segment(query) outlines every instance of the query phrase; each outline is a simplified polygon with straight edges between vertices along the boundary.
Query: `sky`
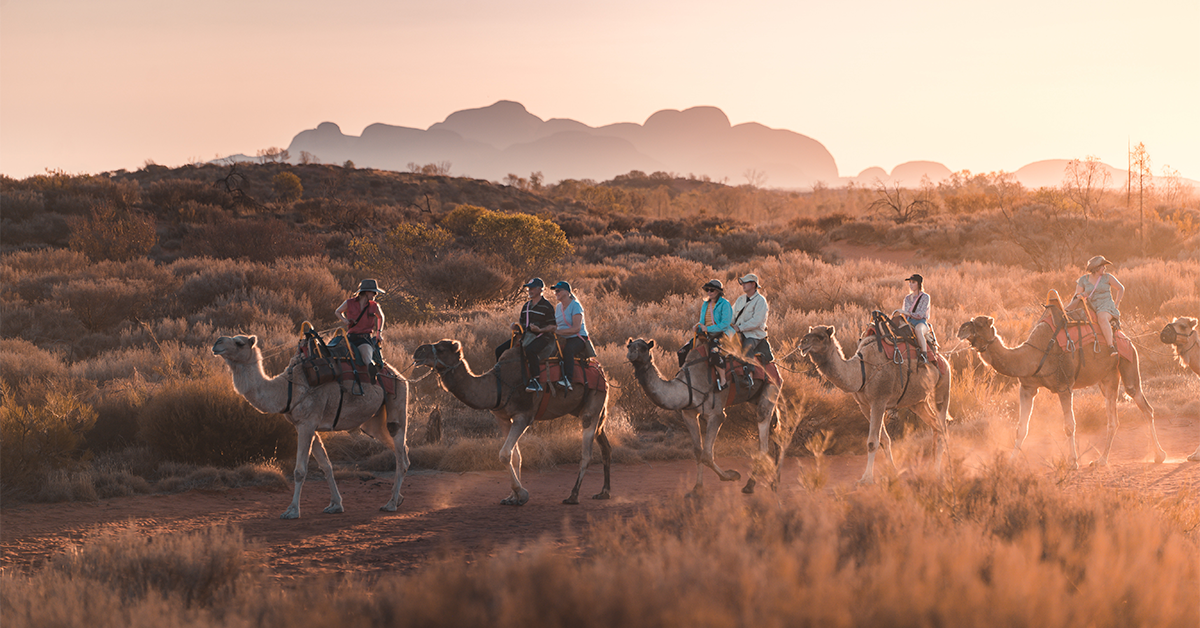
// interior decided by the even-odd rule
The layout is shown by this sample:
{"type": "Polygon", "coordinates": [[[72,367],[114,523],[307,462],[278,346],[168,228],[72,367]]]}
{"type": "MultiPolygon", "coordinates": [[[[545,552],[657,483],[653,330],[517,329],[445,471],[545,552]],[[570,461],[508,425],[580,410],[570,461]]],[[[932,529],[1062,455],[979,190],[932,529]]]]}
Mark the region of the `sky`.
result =
{"type": "Polygon", "coordinates": [[[916,160],[938,161],[955,171],[1013,171],[1036,160],[1097,158],[1124,169],[1129,144],[1144,143],[1157,175],[1166,168],[1200,181],[1200,0],[1012,0],[1000,4],[956,0],[690,1],[407,0],[0,0],[0,174],[21,178],[58,168],[72,174],[141,168],[147,161],[170,166],[289,144],[295,134],[329,120],[352,136],[374,122],[425,129],[456,111],[513,99],[541,118],[570,118],[592,126],[644,121],[658,110],[708,106],[720,107],[734,124],[754,122],[811,136],[832,152],[842,176],[916,160]]]}

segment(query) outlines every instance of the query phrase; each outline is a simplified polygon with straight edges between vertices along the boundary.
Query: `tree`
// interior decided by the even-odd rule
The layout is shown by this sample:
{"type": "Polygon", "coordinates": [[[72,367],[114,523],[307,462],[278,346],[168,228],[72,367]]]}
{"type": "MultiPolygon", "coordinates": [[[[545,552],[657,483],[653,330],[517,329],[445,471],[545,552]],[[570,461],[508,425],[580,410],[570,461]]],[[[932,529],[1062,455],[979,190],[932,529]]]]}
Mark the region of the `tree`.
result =
{"type": "Polygon", "coordinates": [[[1097,203],[1102,196],[1111,180],[1111,175],[1097,156],[1088,156],[1082,161],[1075,159],[1071,160],[1065,168],[1062,189],[1067,199],[1079,206],[1081,212],[1085,219],[1091,215],[1097,203]]]}
{"type": "Polygon", "coordinates": [[[903,224],[909,221],[927,216],[936,206],[928,197],[929,189],[923,188],[921,192],[915,194],[902,188],[896,181],[890,189],[884,182],[877,178],[875,182],[876,199],[868,207],[869,211],[889,215],[898,224],[903,224]],[[908,201],[904,198],[906,191],[912,197],[908,201]]]}
{"type": "Polygon", "coordinates": [[[256,152],[260,162],[264,164],[268,163],[285,162],[289,159],[289,152],[285,149],[277,147],[270,147],[265,149],[261,149],[256,152]]]}
{"type": "Polygon", "coordinates": [[[1134,189],[1137,189],[1137,202],[1139,213],[1139,241],[1141,251],[1144,255],[1145,243],[1145,233],[1144,206],[1146,197],[1153,195],[1153,176],[1151,168],[1151,159],[1143,143],[1139,142],[1129,153],[1129,176],[1127,192],[1127,208],[1130,204],[1134,189]]]}
{"type": "Polygon", "coordinates": [[[277,198],[286,203],[293,203],[297,201],[302,197],[303,189],[300,178],[296,175],[290,172],[280,172],[273,177],[272,182],[272,186],[277,198]]]}
{"type": "Polygon", "coordinates": [[[746,180],[748,185],[753,188],[760,188],[764,186],[769,178],[767,172],[753,168],[744,171],[743,176],[746,180]]]}
{"type": "Polygon", "coordinates": [[[310,152],[302,150],[300,153],[300,163],[303,165],[316,164],[320,164],[321,160],[317,156],[310,152]]]}
{"type": "Polygon", "coordinates": [[[1178,170],[1174,170],[1168,165],[1164,165],[1162,171],[1162,181],[1160,187],[1163,204],[1171,208],[1179,208],[1184,206],[1191,198],[1193,191],[1193,187],[1183,179],[1178,170]]]}
{"type": "Polygon", "coordinates": [[[145,256],[158,241],[154,222],[149,216],[132,210],[120,211],[106,201],[93,205],[90,217],[86,219],[76,217],[72,222],[72,233],[69,240],[69,249],[86,254],[92,261],[126,261],[145,256]]]}

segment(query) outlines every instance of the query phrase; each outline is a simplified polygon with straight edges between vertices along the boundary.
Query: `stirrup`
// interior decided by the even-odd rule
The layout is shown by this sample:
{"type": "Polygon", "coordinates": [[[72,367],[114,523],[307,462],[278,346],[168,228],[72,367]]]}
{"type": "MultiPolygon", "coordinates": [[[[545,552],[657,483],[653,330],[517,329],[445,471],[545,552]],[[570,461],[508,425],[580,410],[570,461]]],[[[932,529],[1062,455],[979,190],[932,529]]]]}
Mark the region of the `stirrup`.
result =
{"type": "Polygon", "coordinates": [[[567,378],[563,377],[555,384],[569,391],[573,391],[573,387],[571,383],[567,378]]]}
{"type": "Polygon", "coordinates": [[[525,392],[541,392],[544,390],[540,383],[535,379],[530,379],[525,388],[525,392]]]}

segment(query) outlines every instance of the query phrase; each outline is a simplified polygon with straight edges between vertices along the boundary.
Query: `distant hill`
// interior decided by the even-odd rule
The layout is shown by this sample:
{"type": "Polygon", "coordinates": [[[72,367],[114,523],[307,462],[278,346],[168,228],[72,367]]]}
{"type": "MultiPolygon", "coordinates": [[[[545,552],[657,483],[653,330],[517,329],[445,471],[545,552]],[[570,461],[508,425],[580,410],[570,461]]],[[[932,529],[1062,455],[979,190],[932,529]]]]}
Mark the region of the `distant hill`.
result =
{"type": "Polygon", "coordinates": [[[767,174],[767,184],[776,187],[807,187],[818,181],[833,182],[839,178],[833,155],[815,139],[787,130],[772,129],[756,123],[732,125],[722,111],[713,107],[658,111],[643,124],[621,123],[596,128],[568,119],[541,120],[516,102],[500,101],[488,107],[458,111],[426,130],[380,124],[369,125],[360,136],[345,135],[335,123],[326,122],[296,135],[288,149],[294,160],[304,150],[329,163],[341,163],[349,159],[359,166],[405,171],[409,163],[451,162],[454,174],[499,181],[510,173],[525,176],[539,170],[548,181],[571,179],[606,180],[634,170],[702,176],[735,184],[744,183],[749,170],[767,174]]]}
{"type": "MultiPolygon", "coordinates": [[[[337,124],[326,122],[296,135],[287,149],[295,162],[304,150],[326,163],[339,164],[349,160],[362,167],[406,171],[410,164],[450,163],[454,175],[501,182],[509,173],[524,177],[540,171],[547,182],[574,179],[608,180],[631,171],[702,177],[735,185],[746,183],[752,177],[768,187],[806,189],[819,181],[835,187],[853,182],[868,187],[879,181],[917,187],[925,176],[936,185],[954,171],[935,161],[911,161],[895,166],[890,173],[879,167],[867,168],[856,176],[840,176],[833,155],[817,140],[789,130],[772,129],[755,122],[733,125],[720,109],[706,106],[655,112],[643,124],[619,123],[594,128],[574,120],[557,118],[543,120],[515,101],[500,101],[490,106],[458,111],[425,130],[377,123],[366,127],[360,136],[346,135],[337,124]]],[[[1027,189],[1061,185],[1068,159],[1037,161],[1012,173],[1027,189]]],[[[1125,180],[1126,171],[1105,165],[1114,186],[1125,180]]],[[[241,155],[224,159],[236,161],[252,159],[241,155]]]]}

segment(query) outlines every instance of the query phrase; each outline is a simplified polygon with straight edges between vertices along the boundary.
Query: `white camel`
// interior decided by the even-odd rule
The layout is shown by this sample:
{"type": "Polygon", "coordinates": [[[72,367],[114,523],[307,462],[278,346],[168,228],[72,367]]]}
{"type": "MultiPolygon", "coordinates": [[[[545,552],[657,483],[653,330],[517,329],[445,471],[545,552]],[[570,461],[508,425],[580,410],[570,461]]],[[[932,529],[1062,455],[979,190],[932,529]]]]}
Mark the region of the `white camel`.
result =
{"type": "MultiPolygon", "coordinates": [[[[1160,335],[1160,339],[1163,343],[1171,345],[1174,349],[1176,359],[1181,364],[1200,376],[1200,341],[1198,341],[1197,324],[1197,319],[1189,317],[1178,317],[1173,321],[1165,326],[1160,335]]],[[[1196,462],[1200,462],[1200,446],[1194,453],[1188,456],[1187,460],[1196,462]]]]}
{"type": "MultiPolygon", "coordinates": [[[[235,390],[261,413],[283,413],[297,430],[297,451],[294,475],[295,488],[292,502],[280,518],[295,519],[300,517],[300,496],[306,476],[310,453],[314,455],[329,484],[331,501],[324,513],[340,513],[344,510],[332,467],[318,431],[361,429],[394,451],[396,470],[391,498],[380,510],[392,512],[404,501],[400,491],[409,462],[406,440],[408,385],[406,380],[397,375],[394,395],[386,394],[380,385],[363,385],[359,396],[335,381],[310,388],[299,368],[300,356],[293,359],[284,373],[268,378],[263,370],[262,355],[255,336],[240,336],[220,337],[213,346],[213,353],[223,358],[231,370],[235,390]]],[[[353,392],[360,392],[356,384],[353,392]]]]}

